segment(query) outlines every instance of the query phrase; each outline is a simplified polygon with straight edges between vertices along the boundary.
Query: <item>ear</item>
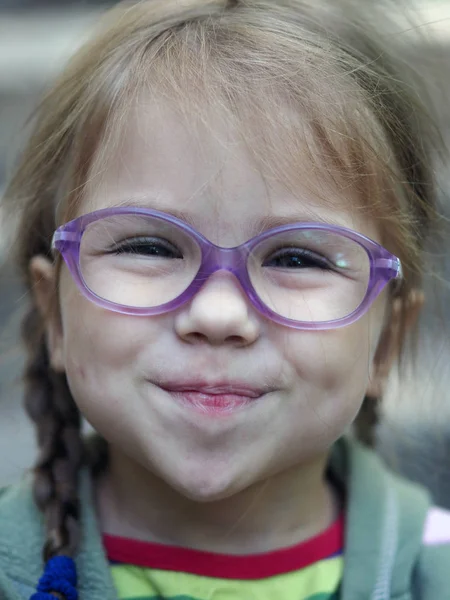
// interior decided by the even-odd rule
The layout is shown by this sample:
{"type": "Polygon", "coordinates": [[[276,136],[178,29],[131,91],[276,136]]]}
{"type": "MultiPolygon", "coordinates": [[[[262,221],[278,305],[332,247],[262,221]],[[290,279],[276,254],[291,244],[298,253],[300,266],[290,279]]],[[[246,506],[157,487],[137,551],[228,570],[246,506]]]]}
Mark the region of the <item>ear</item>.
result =
{"type": "Polygon", "coordinates": [[[43,256],[34,256],[30,263],[30,274],[32,285],[32,292],[37,306],[44,320],[48,350],[50,359],[50,363],[54,371],[59,372],[64,372],[63,347],[63,337],[60,317],[55,296],[56,293],[55,268],[54,264],[47,258],[43,256]]]}
{"type": "Polygon", "coordinates": [[[388,376],[395,361],[399,357],[400,351],[405,334],[414,327],[417,321],[424,303],[424,295],[422,291],[418,290],[412,290],[406,298],[395,298],[392,304],[390,315],[380,337],[373,363],[369,384],[366,393],[366,397],[380,399],[383,394],[388,376]]]}

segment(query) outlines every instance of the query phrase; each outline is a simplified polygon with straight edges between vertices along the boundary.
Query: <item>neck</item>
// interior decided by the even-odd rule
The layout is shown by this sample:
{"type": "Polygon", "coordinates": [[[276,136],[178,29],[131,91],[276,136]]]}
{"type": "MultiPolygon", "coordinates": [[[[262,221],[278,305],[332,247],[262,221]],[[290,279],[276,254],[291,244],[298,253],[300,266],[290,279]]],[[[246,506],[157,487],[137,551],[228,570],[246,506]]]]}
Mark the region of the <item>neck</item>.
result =
{"type": "Polygon", "coordinates": [[[178,493],[161,479],[145,470],[112,446],[110,453],[108,470],[97,482],[97,505],[102,533],[123,537],[213,552],[232,554],[246,554],[264,552],[299,543],[321,532],[333,522],[339,510],[335,495],[325,478],[325,457],[304,465],[295,467],[257,483],[237,494],[218,501],[200,503],[190,500],[178,493]]]}

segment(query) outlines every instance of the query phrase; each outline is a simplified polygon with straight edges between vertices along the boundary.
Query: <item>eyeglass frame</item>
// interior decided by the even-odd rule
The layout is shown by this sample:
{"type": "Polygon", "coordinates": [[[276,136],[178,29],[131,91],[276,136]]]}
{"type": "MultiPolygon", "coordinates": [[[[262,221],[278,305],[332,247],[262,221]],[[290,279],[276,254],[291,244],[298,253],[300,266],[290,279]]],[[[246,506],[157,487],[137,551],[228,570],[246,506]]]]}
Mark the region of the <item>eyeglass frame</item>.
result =
{"type": "Polygon", "coordinates": [[[319,330],[336,329],[352,324],[364,315],[384,288],[391,280],[403,278],[401,261],[381,245],[364,235],[344,227],[315,222],[297,222],[269,229],[238,246],[230,248],[221,247],[211,242],[187,223],[167,213],[151,209],[134,207],[116,207],[97,210],[78,217],[57,228],[52,237],[51,248],[60,253],[74,281],[82,295],[98,306],[117,313],[138,316],[155,316],[175,310],[192,299],[213,273],[224,270],[234,275],[252,306],[265,317],[279,324],[301,330],[319,330]],[[251,282],[247,267],[247,259],[253,248],[270,236],[296,230],[308,230],[325,231],[340,235],[357,243],[366,251],[370,262],[370,274],[367,288],[364,298],[356,309],[345,317],[329,321],[318,322],[298,321],[284,317],[270,309],[259,297],[251,282]],[[118,215],[131,215],[155,218],[174,225],[193,238],[197,243],[201,252],[201,263],[193,280],[181,294],[167,303],[151,308],[128,306],[109,301],[95,294],[87,285],[82,275],[80,263],[80,252],[81,240],[88,225],[96,221],[118,215]]]}

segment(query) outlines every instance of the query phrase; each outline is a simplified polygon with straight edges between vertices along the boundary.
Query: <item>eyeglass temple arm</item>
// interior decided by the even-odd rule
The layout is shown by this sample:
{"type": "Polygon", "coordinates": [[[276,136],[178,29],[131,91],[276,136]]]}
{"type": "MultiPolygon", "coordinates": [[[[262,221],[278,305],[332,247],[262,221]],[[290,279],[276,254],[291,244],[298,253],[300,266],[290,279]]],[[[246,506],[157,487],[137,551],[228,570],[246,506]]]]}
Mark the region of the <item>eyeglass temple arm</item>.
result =
{"type": "Polygon", "coordinates": [[[374,261],[374,265],[377,269],[381,270],[386,271],[390,278],[399,279],[403,279],[403,271],[402,267],[401,262],[398,258],[394,257],[395,258],[380,258],[374,261]]]}
{"type": "Polygon", "coordinates": [[[61,243],[68,242],[77,242],[80,240],[80,236],[78,232],[60,231],[56,230],[54,233],[52,238],[51,247],[53,249],[61,249],[61,243]]]}

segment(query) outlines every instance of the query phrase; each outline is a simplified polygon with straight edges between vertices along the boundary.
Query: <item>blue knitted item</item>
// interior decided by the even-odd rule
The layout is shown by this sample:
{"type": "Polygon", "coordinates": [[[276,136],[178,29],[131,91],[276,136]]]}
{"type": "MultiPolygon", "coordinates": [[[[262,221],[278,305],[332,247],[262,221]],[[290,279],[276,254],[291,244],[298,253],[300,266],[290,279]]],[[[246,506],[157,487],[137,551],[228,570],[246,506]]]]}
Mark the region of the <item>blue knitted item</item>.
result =
{"type": "Polygon", "coordinates": [[[55,600],[55,596],[49,592],[56,592],[60,594],[67,600],[78,600],[77,581],[76,567],[73,559],[65,556],[57,556],[50,559],[47,563],[43,574],[39,581],[37,588],[37,592],[29,600],[55,600]]]}

